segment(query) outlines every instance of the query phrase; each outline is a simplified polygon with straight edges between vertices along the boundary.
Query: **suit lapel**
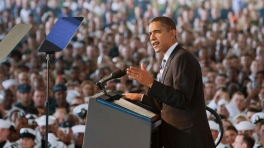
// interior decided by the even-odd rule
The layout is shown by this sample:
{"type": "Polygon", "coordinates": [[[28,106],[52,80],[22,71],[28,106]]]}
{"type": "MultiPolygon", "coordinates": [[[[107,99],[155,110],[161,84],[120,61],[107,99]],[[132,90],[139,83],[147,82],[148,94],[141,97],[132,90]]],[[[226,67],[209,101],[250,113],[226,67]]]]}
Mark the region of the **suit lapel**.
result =
{"type": "Polygon", "coordinates": [[[161,83],[164,83],[164,79],[171,64],[171,61],[179,49],[183,48],[178,44],[174,49],[170,56],[169,57],[163,70],[161,81],[161,83]]]}

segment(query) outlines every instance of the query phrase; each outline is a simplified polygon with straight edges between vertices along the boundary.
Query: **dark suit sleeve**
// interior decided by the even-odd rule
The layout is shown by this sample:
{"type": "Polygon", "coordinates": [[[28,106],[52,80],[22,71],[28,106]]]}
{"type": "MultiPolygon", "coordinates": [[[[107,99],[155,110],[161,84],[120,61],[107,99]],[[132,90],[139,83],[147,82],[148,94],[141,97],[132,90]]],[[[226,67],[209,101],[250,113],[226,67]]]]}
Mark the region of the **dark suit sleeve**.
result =
{"type": "Polygon", "coordinates": [[[172,59],[164,80],[165,84],[155,81],[154,82],[152,86],[148,91],[148,95],[155,98],[159,101],[171,106],[182,109],[185,109],[192,100],[191,99],[193,96],[196,80],[196,75],[199,66],[198,62],[196,60],[189,52],[186,51],[179,54],[181,55],[177,56],[176,56],[172,59]]]}

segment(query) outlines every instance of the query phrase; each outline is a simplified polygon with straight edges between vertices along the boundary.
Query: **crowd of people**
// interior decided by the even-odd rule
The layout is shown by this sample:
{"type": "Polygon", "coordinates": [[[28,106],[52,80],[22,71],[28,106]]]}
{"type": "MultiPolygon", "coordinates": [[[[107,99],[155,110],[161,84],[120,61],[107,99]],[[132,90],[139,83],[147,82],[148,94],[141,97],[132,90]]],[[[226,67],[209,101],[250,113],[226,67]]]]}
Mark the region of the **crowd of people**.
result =
{"type": "MultiPolygon", "coordinates": [[[[239,148],[243,145],[250,147],[264,147],[264,112],[264,17],[264,0],[228,0],[224,1],[216,0],[152,0],[67,0],[63,1],[55,0],[1,0],[0,5],[0,41],[17,24],[31,24],[32,28],[26,36],[0,65],[0,147],[43,147],[45,142],[45,122],[46,98],[49,98],[49,147],[82,147],[89,98],[101,90],[94,84],[118,69],[125,69],[130,66],[139,66],[142,62],[151,76],[156,79],[163,56],[154,52],[149,41],[148,24],[151,19],[158,16],[166,16],[172,18],[177,23],[177,40],[179,44],[187,49],[197,58],[201,67],[204,86],[204,94],[206,105],[212,108],[221,116],[224,127],[224,135],[218,148],[229,147],[239,148]],[[47,75],[46,54],[38,53],[38,48],[49,33],[57,19],[61,17],[75,17],[80,15],[84,20],[70,42],[64,50],[51,55],[49,77],[47,75]],[[49,81],[48,94],[47,91],[47,81],[49,81]]],[[[130,92],[137,93],[146,93],[148,88],[125,76],[107,82],[106,89],[122,93],[130,92]]],[[[215,118],[208,112],[208,120],[214,140],[216,139],[219,132],[219,126],[215,118]]]]}

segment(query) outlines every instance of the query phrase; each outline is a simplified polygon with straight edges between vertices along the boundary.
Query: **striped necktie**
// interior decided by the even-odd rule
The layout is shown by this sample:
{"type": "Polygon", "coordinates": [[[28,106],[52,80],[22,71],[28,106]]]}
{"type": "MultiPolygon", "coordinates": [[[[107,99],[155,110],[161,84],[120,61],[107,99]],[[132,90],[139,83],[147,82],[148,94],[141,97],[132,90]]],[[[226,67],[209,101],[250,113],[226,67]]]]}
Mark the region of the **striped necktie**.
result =
{"type": "Polygon", "coordinates": [[[163,58],[160,68],[160,70],[163,70],[165,66],[166,62],[165,58],[164,60],[163,58]]]}

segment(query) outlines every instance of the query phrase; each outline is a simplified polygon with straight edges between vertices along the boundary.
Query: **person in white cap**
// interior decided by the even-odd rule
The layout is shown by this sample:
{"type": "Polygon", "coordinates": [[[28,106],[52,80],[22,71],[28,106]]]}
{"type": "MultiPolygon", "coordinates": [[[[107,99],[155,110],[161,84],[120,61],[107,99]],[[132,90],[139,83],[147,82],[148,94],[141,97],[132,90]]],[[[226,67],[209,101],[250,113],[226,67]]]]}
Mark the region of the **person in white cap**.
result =
{"type": "Polygon", "coordinates": [[[76,125],[72,127],[72,129],[74,136],[74,143],[76,144],[70,146],[73,146],[68,148],[82,148],[84,138],[85,126],[86,125],[76,125]]]}
{"type": "Polygon", "coordinates": [[[248,121],[242,121],[237,124],[235,126],[238,131],[238,134],[247,134],[251,136],[253,135],[254,131],[255,125],[248,121]]]}
{"type": "Polygon", "coordinates": [[[48,147],[51,148],[67,148],[67,147],[63,142],[59,141],[59,139],[52,133],[48,133],[48,147]]]}
{"type": "Polygon", "coordinates": [[[243,109],[245,101],[244,102],[245,98],[245,97],[243,93],[239,91],[237,92],[235,92],[232,97],[231,101],[239,110],[241,113],[243,110],[243,109]]]}
{"type": "MultiPolygon", "coordinates": [[[[219,132],[219,124],[218,124],[214,121],[210,120],[208,121],[209,123],[210,128],[214,141],[217,139],[219,132]]],[[[218,148],[223,148],[227,146],[228,147],[230,146],[227,144],[223,144],[221,141],[217,147],[218,148]]]]}
{"type": "Polygon", "coordinates": [[[85,125],[86,121],[86,119],[88,111],[88,104],[83,104],[76,106],[73,110],[73,114],[77,116],[79,118],[80,122],[80,123],[85,125]]]}
{"type": "Polygon", "coordinates": [[[219,133],[219,125],[215,122],[211,120],[207,121],[209,122],[210,129],[214,140],[215,141],[219,133]]]}
{"type": "Polygon", "coordinates": [[[11,148],[17,146],[9,142],[8,137],[10,134],[10,130],[9,130],[11,126],[11,123],[8,121],[1,119],[0,120],[0,147],[3,148],[11,148]]]}
{"type": "Polygon", "coordinates": [[[253,136],[254,139],[256,144],[260,143],[259,142],[259,138],[261,135],[260,136],[261,132],[261,128],[260,124],[261,126],[261,121],[263,121],[264,119],[264,113],[262,112],[258,112],[254,114],[253,114],[251,118],[251,121],[254,125],[255,123],[255,126],[253,136]]]}
{"type": "Polygon", "coordinates": [[[20,138],[19,143],[21,147],[22,148],[38,148],[39,146],[38,144],[37,146],[34,140],[35,140],[35,131],[33,129],[29,128],[23,128],[21,129],[20,130],[20,138]]]}
{"type": "Polygon", "coordinates": [[[3,108],[6,114],[5,116],[8,117],[10,116],[11,112],[15,111],[13,110],[18,110],[22,112],[24,112],[23,110],[19,108],[14,105],[15,97],[13,93],[10,89],[5,89],[7,90],[4,90],[2,94],[3,94],[3,103],[2,101],[3,108]]]}
{"type": "MultiPolygon", "coordinates": [[[[46,126],[45,128],[46,122],[46,116],[44,115],[34,120],[37,122],[38,126],[36,129],[36,140],[39,144],[41,142],[45,143],[44,140],[45,135],[46,131],[46,126]]],[[[56,128],[55,124],[56,118],[53,116],[49,116],[48,125],[49,132],[56,132],[56,128]]]]}

